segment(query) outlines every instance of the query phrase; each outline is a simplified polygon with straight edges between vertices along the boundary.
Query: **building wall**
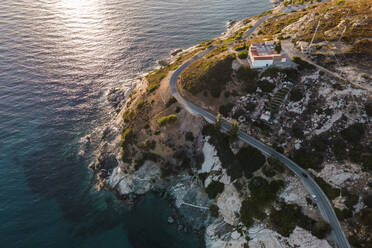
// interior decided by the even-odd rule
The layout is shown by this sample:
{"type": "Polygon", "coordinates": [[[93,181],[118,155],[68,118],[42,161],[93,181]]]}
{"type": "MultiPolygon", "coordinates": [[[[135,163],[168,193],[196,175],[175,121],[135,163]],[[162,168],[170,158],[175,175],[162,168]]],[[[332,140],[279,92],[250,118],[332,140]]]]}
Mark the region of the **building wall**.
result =
{"type": "Polygon", "coordinates": [[[256,60],[252,61],[252,64],[253,68],[267,67],[272,65],[273,64],[273,60],[256,60]]]}

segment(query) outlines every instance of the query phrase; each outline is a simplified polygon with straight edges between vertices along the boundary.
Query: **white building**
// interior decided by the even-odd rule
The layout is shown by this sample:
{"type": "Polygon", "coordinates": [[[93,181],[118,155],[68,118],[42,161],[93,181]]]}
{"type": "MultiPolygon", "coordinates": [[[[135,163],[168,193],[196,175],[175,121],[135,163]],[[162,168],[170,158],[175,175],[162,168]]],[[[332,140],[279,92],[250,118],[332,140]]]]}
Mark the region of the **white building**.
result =
{"type": "Polygon", "coordinates": [[[270,120],[271,116],[271,112],[269,111],[265,111],[260,117],[260,119],[265,121],[268,122],[270,120]]]}
{"type": "Polygon", "coordinates": [[[251,62],[252,68],[259,68],[268,67],[276,63],[282,63],[286,62],[286,57],[284,53],[277,53],[275,50],[275,42],[271,41],[268,41],[263,44],[252,44],[249,49],[249,55],[251,62]]]}

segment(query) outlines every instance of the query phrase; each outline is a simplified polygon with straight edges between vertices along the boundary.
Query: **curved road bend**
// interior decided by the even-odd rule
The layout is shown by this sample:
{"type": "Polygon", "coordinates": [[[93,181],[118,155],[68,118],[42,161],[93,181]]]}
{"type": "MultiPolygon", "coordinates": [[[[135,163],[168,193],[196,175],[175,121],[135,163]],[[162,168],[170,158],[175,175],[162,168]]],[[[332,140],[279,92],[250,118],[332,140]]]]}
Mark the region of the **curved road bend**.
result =
{"type": "MultiPolygon", "coordinates": [[[[349,243],[343,231],[332,206],[327,197],[308,172],[291,160],[275,150],[240,130],[238,132],[238,137],[245,142],[261,151],[266,155],[271,156],[279,160],[298,176],[300,177],[303,184],[309,193],[316,196],[316,202],[324,219],[328,221],[332,228],[332,232],[339,248],[350,248],[349,243]]],[[[208,122],[213,123],[216,121],[216,116],[213,114],[190,102],[183,98],[179,92],[177,86],[177,80],[181,73],[191,64],[205,55],[215,47],[210,47],[180,66],[172,75],[170,81],[170,87],[171,93],[186,110],[192,114],[203,116],[208,122]]],[[[268,16],[264,16],[250,29],[244,37],[248,37],[268,16]]],[[[231,124],[225,120],[221,120],[221,128],[223,131],[227,131],[231,128],[231,124]]]]}

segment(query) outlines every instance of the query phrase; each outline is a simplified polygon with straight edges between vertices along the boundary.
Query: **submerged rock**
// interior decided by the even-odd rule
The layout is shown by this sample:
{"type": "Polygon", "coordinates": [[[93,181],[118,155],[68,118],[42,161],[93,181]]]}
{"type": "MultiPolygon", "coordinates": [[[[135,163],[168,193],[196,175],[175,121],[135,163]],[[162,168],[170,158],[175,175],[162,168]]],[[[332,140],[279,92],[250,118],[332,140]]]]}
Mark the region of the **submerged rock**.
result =
{"type": "Polygon", "coordinates": [[[169,224],[173,224],[174,222],[174,221],[173,217],[169,216],[167,221],[168,221],[169,224]]]}

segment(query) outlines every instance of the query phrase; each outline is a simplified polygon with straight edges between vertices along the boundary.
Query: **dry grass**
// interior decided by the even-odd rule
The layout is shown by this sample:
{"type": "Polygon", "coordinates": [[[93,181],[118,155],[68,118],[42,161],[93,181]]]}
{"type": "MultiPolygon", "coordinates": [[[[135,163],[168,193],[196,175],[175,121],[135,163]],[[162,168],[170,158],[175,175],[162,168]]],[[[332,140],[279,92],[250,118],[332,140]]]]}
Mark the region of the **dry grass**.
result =
{"type": "Polygon", "coordinates": [[[318,13],[315,19],[310,22],[304,24],[306,27],[303,33],[299,35],[298,40],[310,41],[312,37],[319,19],[320,21],[320,26],[315,38],[314,42],[329,41],[334,41],[339,39],[346,26],[346,30],[342,37],[342,41],[352,44],[359,39],[367,37],[372,37],[372,13],[371,8],[372,4],[372,0],[361,0],[357,1],[351,0],[340,1],[336,0],[329,3],[320,4],[308,11],[308,13],[318,13]]]}

